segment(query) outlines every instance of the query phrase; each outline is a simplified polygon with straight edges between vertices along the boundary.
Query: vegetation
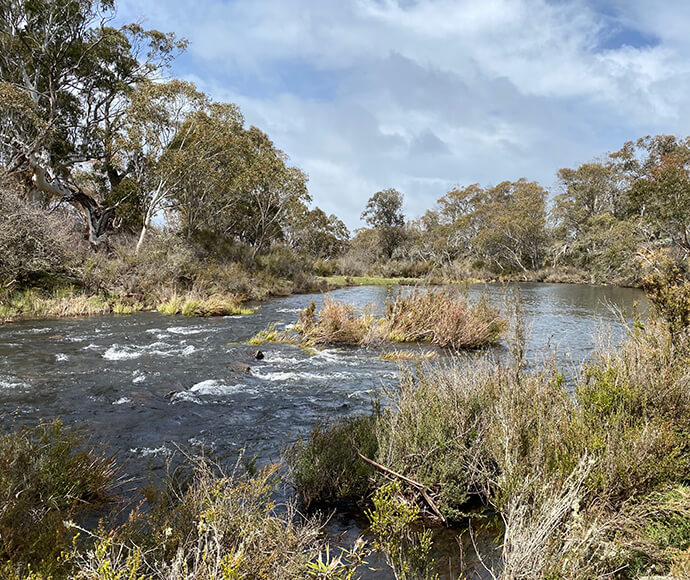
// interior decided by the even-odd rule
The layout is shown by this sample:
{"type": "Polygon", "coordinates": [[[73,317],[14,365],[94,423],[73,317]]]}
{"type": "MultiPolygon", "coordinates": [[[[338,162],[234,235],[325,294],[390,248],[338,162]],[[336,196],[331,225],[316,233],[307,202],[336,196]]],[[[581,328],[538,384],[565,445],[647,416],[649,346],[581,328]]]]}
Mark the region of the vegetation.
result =
{"type": "Polygon", "coordinates": [[[66,428],[58,421],[27,428],[0,437],[0,563],[0,574],[4,578],[23,577],[30,569],[47,575],[64,572],[66,564],[62,553],[70,549],[72,532],[65,525],[66,521],[81,520],[96,508],[113,499],[117,473],[114,460],[93,448],[85,446],[84,432],[66,428]]]}
{"type": "Polygon", "coordinates": [[[434,283],[500,278],[640,285],[642,280],[635,256],[664,251],[677,263],[689,250],[687,221],[690,186],[690,141],[668,136],[646,137],[596,161],[558,171],[559,192],[549,208],[547,190],[525,177],[491,186],[455,186],[419,219],[405,221],[403,194],[391,187],[372,194],[361,216],[367,225],[352,238],[343,221],[309,205],[308,177],[259,128],[247,126],[237,105],[213,101],[189,82],[163,78],[168,65],[186,46],[185,40],[135,24],[111,27],[115,1],[14,2],[0,12],[0,299],[3,321],[26,317],[152,309],[197,314],[229,313],[241,301],[303,290],[323,289],[326,284],[396,283],[422,279],[434,283]]]}
{"type": "Polygon", "coordinates": [[[2,496],[0,500],[0,574],[9,580],[32,579],[158,579],[183,578],[225,579],[257,577],[281,579],[286,578],[349,579],[365,556],[363,543],[334,555],[324,549],[322,526],[316,519],[303,518],[292,504],[278,506],[272,498],[279,479],[274,465],[250,474],[237,465],[229,474],[205,457],[190,457],[159,486],[141,489],[146,500],[131,511],[125,521],[115,525],[120,507],[112,493],[117,479],[114,461],[92,448],[83,447],[83,435],[56,422],[19,430],[0,438],[2,496]],[[107,502],[114,511],[96,526],[85,527],[86,516],[107,502]]]}
{"type": "Polygon", "coordinates": [[[498,309],[484,296],[474,305],[468,304],[467,299],[455,289],[430,290],[422,291],[416,289],[406,295],[401,293],[387,301],[384,315],[381,319],[369,313],[361,314],[357,313],[354,306],[336,301],[327,296],[320,311],[316,312],[314,303],[300,314],[298,329],[305,341],[310,344],[369,344],[382,341],[404,342],[427,342],[442,348],[461,349],[476,348],[497,342],[505,329],[505,319],[501,318],[498,309]]]}
{"type": "Polygon", "coordinates": [[[687,322],[678,325],[690,296],[679,297],[686,285],[671,272],[663,282],[678,289],[656,299],[655,317],[645,325],[638,323],[621,349],[600,352],[576,374],[572,394],[566,393],[566,378],[553,361],[529,373],[521,357],[521,324],[514,326],[513,365],[497,365],[489,358],[405,371],[390,402],[370,416],[317,425],[309,439],[296,445],[290,455],[295,485],[307,503],[366,500],[390,493],[386,487],[393,481],[408,505],[414,505],[428,519],[461,525],[477,526],[476,518],[495,517],[502,522],[501,558],[486,559],[497,578],[635,578],[650,574],[687,574],[690,537],[687,532],[688,505],[690,397],[686,382],[690,340],[687,322]],[[475,505],[485,506],[478,514],[475,505]]]}

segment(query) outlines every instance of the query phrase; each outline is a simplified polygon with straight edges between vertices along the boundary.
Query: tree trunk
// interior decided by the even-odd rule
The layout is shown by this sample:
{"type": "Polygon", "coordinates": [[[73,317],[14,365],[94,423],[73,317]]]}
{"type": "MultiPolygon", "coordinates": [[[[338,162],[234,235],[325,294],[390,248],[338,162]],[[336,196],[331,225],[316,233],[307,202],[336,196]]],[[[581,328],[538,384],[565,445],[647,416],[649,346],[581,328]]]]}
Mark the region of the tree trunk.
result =
{"type": "Polygon", "coordinates": [[[148,220],[146,220],[142,226],[142,227],[135,250],[135,255],[138,255],[141,247],[143,244],[149,225],[148,220]]]}
{"type": "Polygon", "coordinates": [[[48,178],[47,170],[34,159],[29,160],[34,173],[34,185],[41,191],[64,200],[83,212],[87,225],[89,242],[94,249],[99,249],[108,245],[107,231],[114,216],[114,208],[104,207],[94,199],[80,190],[70,187],[56,180],[48,178]]]}

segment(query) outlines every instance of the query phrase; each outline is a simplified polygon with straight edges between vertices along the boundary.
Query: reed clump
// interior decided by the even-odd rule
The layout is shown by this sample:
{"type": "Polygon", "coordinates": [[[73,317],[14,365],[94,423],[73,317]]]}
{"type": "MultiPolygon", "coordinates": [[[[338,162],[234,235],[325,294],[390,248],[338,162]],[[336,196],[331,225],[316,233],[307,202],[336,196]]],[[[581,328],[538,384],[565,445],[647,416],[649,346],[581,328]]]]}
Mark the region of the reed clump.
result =
{"type": "Polygon", "coordinates": [[[236,295],[216,294],[205,296],[195,293],[181,295],[174,291],[170,295],[156,305],[156,310],[163,314],[173,315],[180,314],[186,316],[204,317],[217,316],[245,315],[252,314],[255,309],[242,306],[240,298],[236,295]]]}
{"type": "Polygon", "coordinates": [[[428,289],[423,291],[416,289],[407,295],[400,294],[388,301],[382,318],[369,313],[359,314],[353,305],[336,301],[329,296],[325,298],[322,308],[317,312],[313,304],[301,313],[298,327],[305,342],[313,344],[335,344],[358,345],[385,341],[407,343],[426,342],[439,347],[457,350],[476,348],[497,342],[506,328],[506,320],[500,316],[500,311],[484,296],[475,304],[469,304],[465,296],[452,289],[428,289]]]}
{"type": "Polygon", "coordinates": [[[186,477],[175,476],[168,479],[164,487],[146,491],[148,509],[133,512],[126,524],[115,529],[102,529],[89,533],[91,546],[72,555],[74,578],[96,578],[100,570],[110,570],[113,577],[157,579],[182,578],[290,578],[306,577],[310,562],[317,556],[322,546],[321,526],[317,520],[301,518],[292,504],[278,506],[272,498],[278,479],[276,475],[277,466],[269,466],[251,475],[237,467],[228,474],[206,458],[192,458],[186,477]]]}

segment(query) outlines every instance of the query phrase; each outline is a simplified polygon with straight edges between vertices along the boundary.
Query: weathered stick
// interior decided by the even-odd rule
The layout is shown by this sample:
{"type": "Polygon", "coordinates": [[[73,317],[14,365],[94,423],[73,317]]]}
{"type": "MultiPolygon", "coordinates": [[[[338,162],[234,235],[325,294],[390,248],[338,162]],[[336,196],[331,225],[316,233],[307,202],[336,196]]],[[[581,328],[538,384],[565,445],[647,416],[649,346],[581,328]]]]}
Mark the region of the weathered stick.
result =
{"type": "Polygon", "coordinates": [[[358,456],[363,460],[380,470],[388,474],[400,479],[413,486],[419,490],[432,511],[442,522],[445,526],[446,520],[438,508],[433,500],[426,491],[426,487],[422,484],[390,469],[366,457],[358,451],[358,456]]]}

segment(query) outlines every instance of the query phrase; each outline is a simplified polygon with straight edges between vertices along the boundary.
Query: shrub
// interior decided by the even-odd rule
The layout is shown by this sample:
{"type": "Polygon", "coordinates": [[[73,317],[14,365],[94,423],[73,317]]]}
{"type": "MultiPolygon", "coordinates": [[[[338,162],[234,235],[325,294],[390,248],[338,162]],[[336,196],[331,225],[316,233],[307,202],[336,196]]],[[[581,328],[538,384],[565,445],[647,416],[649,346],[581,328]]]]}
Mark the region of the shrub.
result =
{"type": "Polygon", "coordinates": [[[290,503],[279,507],[272,498],[279,480],[276,476],[277,466],[269,466],[251,475],[236,467],[229,475],[205,458],[193,458],[190,471],[185,477],[170,477],[163,488],[147,490],[148,511],[134,511],[127,523],[112,531],[102,528],[92,534],[93,548],[73,554],[76,579],[102,578],[101,571],[107,570],[110,578],[146,578],[163,580],[170,578],[264,578],[270,579],[305,578],[310,576],[311,564],[317,557],[323,545],[321,526],[316,520],[302,518],[290,503]]]}
{"type": "Polygon", "coordinates": [[[317,423],[313,428],[309,439],[295,444],[288,450],[287,459],[291,466],[291,476],[305,505],[318,504],[360,499],[365,496],[370,485],[369,479],[373,474],[373,467],[359,458],[358,452],[370,458],[376,456],[378,444],[375,428],[379,412],[376,408],[371,415],[348,418],[332,423],[317,423]]]}
{"type": "Polygon", "coordinates": [[[0,564],[9,561],[14,569],[25,569],[29,566],[40,572],[51,573],[59,567],[58,558],[61,552],[70,546],[70,531],[64,527],[64,521],[83,518],[89,511],[111,499],[116,479],[114,459],[91,447],[85,446],[84,432],[66,428],[58,420],[50,423],[42,423],[32,428],[26,427],[0,438],[0,552],[0,564]]]}
{"type": "Polygon", "coordinates": [[[42,273],[61,269],[66,256],[61,240],[53,229],[55,224],[51,222],[44,212],[22,201],[6,184],[0,183],[0,290],[14,280],[19,287],[30,281],[34,277],[42,273]]]}
{"type": "MultiPolygon", "coordinates": [[[[467,513],[475,496],[500,517],[505,527],[500,562],[492,564],[493,572],[503,578],[602,578],[617,574],[622,577],[687,569],[687,485],[690,478],[690,393],[687,368],[688,352],[684,342],[673,345],[667,325],[652,322],[634,331],[621,348],[596,354],[575,379],[575,393],[565,393],[564,379],[553,360],[528,373],[520,357],[521,348],[517,345],[512,366],[496,365],[489,358],[402,372],[397,391],[390,393],[391,401],[369,427],[377,444],[375,460],[381,468],[347,484],[350,489],[359,489],[363,500],[375,493],[384,475],[400,479],[400,492],[419,507],[419,514],[440,511],[445,520],[459,522],[467,513]]],[[[356,448],[347,436],[353,422],[350,418],[320,429],[317,442],[302,445],[292,462],[327,466],[328,472],[356,474],[351,465],[356,448]],[[338,440],[338,454],[322,442],[338,440]]],[[[320,489],[313,473],[308,480],[310,501],[338,499],[337,486],[320,489]]],[[[296,472],[296,486],[301,490],[300,472],[296,472]]]]}

